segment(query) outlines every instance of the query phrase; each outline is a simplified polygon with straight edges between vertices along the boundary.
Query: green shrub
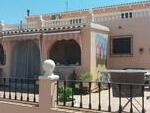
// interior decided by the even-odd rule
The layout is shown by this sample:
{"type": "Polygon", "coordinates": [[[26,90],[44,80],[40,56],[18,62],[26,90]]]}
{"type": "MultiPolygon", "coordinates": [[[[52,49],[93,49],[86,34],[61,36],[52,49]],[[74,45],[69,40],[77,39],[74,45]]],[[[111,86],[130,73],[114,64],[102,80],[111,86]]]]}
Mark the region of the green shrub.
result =
{"type": "Polygon", "coordinates": [[[65,89],[64,85],[59,85],[58,94],[59,99],[58,97],[59,101],[63,102],[66,101],[71,101],[72,100],[71,96],[73,92],[72,93],[72,88],[71,88],[67,86],[66,87],[65,89]]]}
{"type": "Polygon", "coordinates": [[[80,76],[80,80],[85,81],[91,81],[92,79],[92,73],[91,75],[90,71],[83,71],[80,76]]]}

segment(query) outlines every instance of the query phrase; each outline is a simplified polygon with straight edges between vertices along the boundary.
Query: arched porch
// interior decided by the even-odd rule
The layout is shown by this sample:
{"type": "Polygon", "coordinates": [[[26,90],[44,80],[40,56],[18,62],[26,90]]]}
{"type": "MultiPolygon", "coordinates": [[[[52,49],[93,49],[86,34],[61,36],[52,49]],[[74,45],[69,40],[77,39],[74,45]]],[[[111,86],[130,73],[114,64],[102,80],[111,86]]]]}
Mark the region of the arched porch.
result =
{"type": "Polygon", "coordinates": [[[76,76],[77,77],[72,77],[73,72],[78,71],[81,65],[81,50],[80,45],[75,41],[77,40],[71,39],[69,40],[59,40],[54,43],[51,48],[49,52],[49,58],[54,60],[56,63],[56,68],[55,70],[56,74],[59,74],[61,79],[74,79],[78,77],[76,76]]]}

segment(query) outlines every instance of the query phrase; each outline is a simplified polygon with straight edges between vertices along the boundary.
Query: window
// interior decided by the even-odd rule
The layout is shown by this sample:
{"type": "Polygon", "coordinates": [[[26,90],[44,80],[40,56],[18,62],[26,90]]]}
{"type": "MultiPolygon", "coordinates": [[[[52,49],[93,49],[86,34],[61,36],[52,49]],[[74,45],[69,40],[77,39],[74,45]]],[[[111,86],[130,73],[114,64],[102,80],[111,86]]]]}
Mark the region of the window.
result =
{"type": "Polygon", "coordinates": [[[81,23],[81,19],[71,19],[70,22],[70,24],[76,24],[81,23]]]}
{"type": "Polygon", "coordinates": [[[112,37],[111,42],[111,54],[114,55],[131,55],[132,53],[132,36],[121,36],[117,37],[112,37]]]}
{"type": "Polygon", "coordinates": [[[122,13],[121,16],[121,18],[124,18],[124,13],[122,13]]]}
{"type": "Polygon", "coordinates": [[[129,13],[130,18],[132,18],[132,12],[129,13]]]}
{"type": "Polygon", "coordinates": [[[127,18],[132,18],[133,17],[132,12],[128,12],[124,13],[121,13],[121,17],[122,19],[127,18]]]}
{"type": "Polygon", "coordinates": [[[125,17],[128,18],[128,13],[125,13],[125,17]]]}

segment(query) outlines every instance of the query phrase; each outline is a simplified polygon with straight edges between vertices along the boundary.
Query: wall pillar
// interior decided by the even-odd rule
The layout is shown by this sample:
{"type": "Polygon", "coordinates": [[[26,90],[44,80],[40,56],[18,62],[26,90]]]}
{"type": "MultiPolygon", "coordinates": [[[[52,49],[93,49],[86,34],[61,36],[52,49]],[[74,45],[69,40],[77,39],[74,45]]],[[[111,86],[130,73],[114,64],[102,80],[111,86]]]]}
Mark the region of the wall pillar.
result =
{"type": "Polygon", "coordinates": [[[41,113],[50,113],[51,108],[57,107],[56,106],[56,100],[55,102],[57,95],[57,84],[56,86],[57,81],[59,78],[59,76],[58,75],[54,75],[53,73],[55,66],[55,65],[54,61],[53,61],[49,59],[50,60],[45,60],[43,66],[44,71],[45,71],[44,75],[39,77],[39,106],[41,113]]]}
{"type": "Polygon", "coordinates": [[[39,107],[41,112],[46,111],[43,113],[49,113],[51,108],[57,107],[56,106],[56,100],[55,102],[56,98],[56,92],[57,90],[56,85],[57,81],[54,81],[44,77],[40,77],[39,80],[39,107]]]}

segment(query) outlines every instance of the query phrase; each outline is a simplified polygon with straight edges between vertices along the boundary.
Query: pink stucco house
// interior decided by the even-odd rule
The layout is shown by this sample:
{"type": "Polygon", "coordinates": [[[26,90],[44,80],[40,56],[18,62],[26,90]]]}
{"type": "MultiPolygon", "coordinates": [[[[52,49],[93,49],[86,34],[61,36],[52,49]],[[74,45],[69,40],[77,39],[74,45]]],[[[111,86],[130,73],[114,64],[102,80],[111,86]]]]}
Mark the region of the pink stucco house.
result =
{"type": "Polygon", "coordinates": [[[57,65],[56,72],[64,78],[68,78],[69,75],[75,70],[78,75],[82,70],[89,70],[93,75],[93,79],[96,79],[99,72],[107,68],[115,69],[130,68],[141,68],[150,69],[150,48],[149,44],[150,14],[150,2],[139,2],[141,3],[136,3],[113,6],[75,11],[58,13],[59,14],[36,15],[29,15],[25,18],[27,22],[16,25],[10,25],[1,23],[0,30],[1,28],[0,37],[0,76],[25,77],[31,78],[36,77],[42,73],[42,69],[41,64],[43,60],[51,58],[55,61],[57,65]],[[96,55],[96,53],[100,53],[101,56],[96,55]]]}

